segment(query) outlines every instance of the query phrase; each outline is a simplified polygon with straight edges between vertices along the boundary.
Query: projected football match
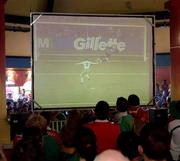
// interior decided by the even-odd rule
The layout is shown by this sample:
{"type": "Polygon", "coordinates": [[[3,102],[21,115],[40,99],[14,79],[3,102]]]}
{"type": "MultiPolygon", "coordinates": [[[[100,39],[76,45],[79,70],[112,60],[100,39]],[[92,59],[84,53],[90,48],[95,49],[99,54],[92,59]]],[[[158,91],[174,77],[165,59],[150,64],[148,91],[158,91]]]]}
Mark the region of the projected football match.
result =
{"type": "MultiPolygon", "coordinates": [[[[153,98],[153,28],[152,30],[153,21],[153,17],[145,17],[106,16],[84,15],[61,15],[33,14],[31,23],[32,29],[32,35],[33,57],[32,61],[33,67],[33,98],[43,109],[72,108],[86,108],[93,107],[100,100],[106,100],[111,106],[115,105],[117,97],[123,96],[127,98],[131,94],[137,94],[140,98],[142,104],[146,104],[153,98]]],[[[34,109],[39,108],[36,103],[34,105],[34,109]]]]}

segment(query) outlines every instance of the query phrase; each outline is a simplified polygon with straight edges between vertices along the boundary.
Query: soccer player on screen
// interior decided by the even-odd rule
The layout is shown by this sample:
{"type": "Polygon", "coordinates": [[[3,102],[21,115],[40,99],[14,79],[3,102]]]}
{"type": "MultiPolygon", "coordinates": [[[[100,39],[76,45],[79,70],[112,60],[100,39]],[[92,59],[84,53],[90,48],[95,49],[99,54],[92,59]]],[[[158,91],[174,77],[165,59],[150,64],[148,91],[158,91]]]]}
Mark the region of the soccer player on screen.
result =
{"type": "Polygon", "coordinates": [[[76,64],[82,64],[83,66],[83,70],[80,74],[80,82],[83,83],[84,83],[85,76],[87,79],[90,79],[89,75],[91,67],[93,64],[98,64],[98,63],[90,61],[87,59],[86,60],[78,63],[76,64]]]}

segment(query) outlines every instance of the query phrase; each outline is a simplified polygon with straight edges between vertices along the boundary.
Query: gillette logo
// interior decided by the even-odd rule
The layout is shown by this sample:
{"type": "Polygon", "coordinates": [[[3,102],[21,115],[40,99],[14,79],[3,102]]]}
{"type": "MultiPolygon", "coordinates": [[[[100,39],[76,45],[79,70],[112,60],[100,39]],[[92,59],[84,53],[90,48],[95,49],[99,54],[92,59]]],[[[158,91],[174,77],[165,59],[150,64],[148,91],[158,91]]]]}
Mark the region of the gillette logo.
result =
{"type": "Polygon", "coordinates": [[[107,49],[108,48],[114,48],[118,50],[120,52],[122,52],[126,47],[126,43],[124,42],[118,42],[117,38],[109,38],[109,40],[105,41],[104,42],[100,36],[98,37],[89,37],[85,38],[81,37],[75,39],[74,41],[74,45],[75,49],[80,50],[88,50],[99,51],[97,50],[103,51],[107,49]]]}

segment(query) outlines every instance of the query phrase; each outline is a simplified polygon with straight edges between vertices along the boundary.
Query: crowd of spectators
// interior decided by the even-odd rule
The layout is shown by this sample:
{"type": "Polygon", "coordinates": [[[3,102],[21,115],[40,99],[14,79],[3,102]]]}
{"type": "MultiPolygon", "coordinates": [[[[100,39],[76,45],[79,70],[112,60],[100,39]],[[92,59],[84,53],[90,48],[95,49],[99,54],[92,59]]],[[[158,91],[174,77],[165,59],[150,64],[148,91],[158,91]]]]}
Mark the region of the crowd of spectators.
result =
{"type": "Polygon", "coordinates": [[[170,84],[168,84],[167,80],[163,80],[163,83],[162,84],[156,83],[155,96],[154,100],[155,99],[156,106],[160,108],[163,107],[167,107],[171,99],[171,97],[170,84]]]}
{"type": "Polygon", "coordinates": [[[30,93],[28,94],[27,95],[25,89],[22,89],[22,91],[17,98],[18,99],[14,99],[12,93],[7,93],[6,100],[6,104],[7,116],[7,120],[10,121],[10,114],[18,113],[29,112],[32,110],[32,105],[31,107],[32,101],[31,95],[30,93]]]}
{"type": "Polygon", "coordinates": [[[170,115],[168,124],[164,125],[160,124],[157,122],[150,122],[149,117],[148,110],[145,110],[140,104],[140,100],[138,96],[132,93],[127,99],[123,97],[117,97],[116,110],[110,116],[110,108],[108,103],[103,100],[97,102],[94,109],[87,112],[76,110],[69,111],[64,125],[60,131],[55,131],[50,128],[50,123],[54,116],[51,112],[32,113],[28,118],[22,131],[22,134],[19,138],[19,135],[14,138],[14,144],[12,156],[12,161],[59,161],[106,161],[125,161],[129,160],[134,161],[142,161],[140,160],[149,161],[151,160],[156,161],[179,161],[180,157],[180,105],[180,101],[171,102],[169,109],[171,115],[170,115]]]}

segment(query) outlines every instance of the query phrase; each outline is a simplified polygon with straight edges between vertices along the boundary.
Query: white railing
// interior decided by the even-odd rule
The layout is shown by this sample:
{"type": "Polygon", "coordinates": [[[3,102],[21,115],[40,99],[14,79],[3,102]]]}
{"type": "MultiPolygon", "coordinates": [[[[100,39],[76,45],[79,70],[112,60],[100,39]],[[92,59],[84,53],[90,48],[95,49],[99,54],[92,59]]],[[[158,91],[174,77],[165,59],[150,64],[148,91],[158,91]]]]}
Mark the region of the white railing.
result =
{"type": "Polygon", "coordinates": [[[60,120],[62,121],[58,120],[56,121],[51,121],[50,125],[51,129],[56,131],[60,132],[60,131],[64,125],[66,121],[67,120],[60,120]]]}

